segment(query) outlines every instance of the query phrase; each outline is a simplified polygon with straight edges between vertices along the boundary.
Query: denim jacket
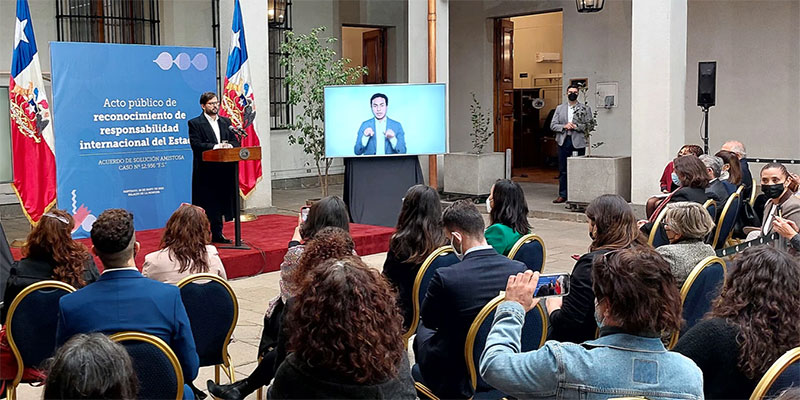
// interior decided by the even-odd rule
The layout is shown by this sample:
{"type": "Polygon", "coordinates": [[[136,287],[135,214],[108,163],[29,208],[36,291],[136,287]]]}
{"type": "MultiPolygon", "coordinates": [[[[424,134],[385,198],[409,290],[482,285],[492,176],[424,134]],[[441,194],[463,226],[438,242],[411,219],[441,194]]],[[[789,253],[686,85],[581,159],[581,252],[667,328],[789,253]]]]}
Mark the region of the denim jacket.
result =
{"type": "Polygon", "coordinates": [[[505,301],[498,306],[480,363],[480,374],[486,382],[502,392],[517,398],[604,399],[611,397],[643,396],[649,399],[703,399],[703,384],[701,371],[691,360],[679,354],[667,351],[658,337],[651,338],[620,333],[611,334],[582,344],[562,343],[549,340],[541,349],[521,354],[521,334],[525,313],[523,307],[517,302],[505,301]]]}

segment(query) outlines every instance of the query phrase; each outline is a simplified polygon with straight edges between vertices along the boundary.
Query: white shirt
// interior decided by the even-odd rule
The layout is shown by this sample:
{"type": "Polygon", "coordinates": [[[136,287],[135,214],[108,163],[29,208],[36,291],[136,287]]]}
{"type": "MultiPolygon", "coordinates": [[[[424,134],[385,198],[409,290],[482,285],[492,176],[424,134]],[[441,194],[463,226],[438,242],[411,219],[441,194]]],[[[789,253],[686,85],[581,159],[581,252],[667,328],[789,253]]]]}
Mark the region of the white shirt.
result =
{"type": "Polygon", "coordinates": [[[219,119],[218,115],[213,118],[206,113],[204,111],[204,114],[210,125],[215,135],[216,141],[217,143],[221,143],[219,124],[218,123],[219,119]]]}
{"type": "MultiPolygon", "coordinates": [[[[386,154],[384,146],[385,146],[385,140],[377,140],[381,137],[385,137],[385,133],[387,129],[387,118],[385,117],[381,120],[375,119],[375,130],[374,134],[376,138],[376,155],[382,155],[386,154]]],[[[362,136],[362,146],[366,147],[370,137],[362,136]]],[[[393,148],[396,146],[397,140],[396,136],[388,140],[393,148]]]]}
{"type": "Polygon", "coordinates": [[[104,269],[101,275],[117,271],[133,271],[140,272],[137,267],[121,267],[117,268],[110,268],[104,269]]]}
{"type": "Polygon", "coordinates": [[[575,109],[577,105],[577,103],[574,105],[568,105],[568,122],[572,124],[573,120],[575,109]]]}
{"type": "Polygon", "coordinates": [[[467,250],[464,254],[465,255],[475,251],[477,251],[489,249],[493,249],[493,247],[492,246],[487,244],[488,245],[476,246],[471,248],[467,250]]]}

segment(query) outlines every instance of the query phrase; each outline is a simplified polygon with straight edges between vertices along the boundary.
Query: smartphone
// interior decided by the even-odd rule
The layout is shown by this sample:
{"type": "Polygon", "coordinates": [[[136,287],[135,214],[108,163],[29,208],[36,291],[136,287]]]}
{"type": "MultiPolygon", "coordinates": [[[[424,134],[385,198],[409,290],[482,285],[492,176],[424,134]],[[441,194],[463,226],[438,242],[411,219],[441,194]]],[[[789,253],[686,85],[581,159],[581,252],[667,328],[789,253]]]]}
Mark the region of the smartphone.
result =
{"type": "Polygon", "coordinates": [[[306,221],[309,213],[310,207],[308,206],[303,206],[300,211],[302,220],[304,222],[306,221]]]}
{"type": "Polygon", "coordinates": [[[549,297],[558,297],[568,295],[570,288],[570,273],[559,273],[557,274],[544,274],[539,276],[537,287],[534,293],[534,297],[538,298],[549,297]]]}

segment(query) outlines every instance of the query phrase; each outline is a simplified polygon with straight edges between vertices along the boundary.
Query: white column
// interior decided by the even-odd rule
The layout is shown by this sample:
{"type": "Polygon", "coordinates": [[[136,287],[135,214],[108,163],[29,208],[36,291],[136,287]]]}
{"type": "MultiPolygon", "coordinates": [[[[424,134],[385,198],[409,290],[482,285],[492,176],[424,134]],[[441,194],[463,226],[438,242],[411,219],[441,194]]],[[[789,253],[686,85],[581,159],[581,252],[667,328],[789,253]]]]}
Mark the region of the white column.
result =
{"type": "Polygon", "coordinates": [[[685,98],[687,27],[687,0],[667,0],[663,1],[633,1],[632,7],[631,82],[631,146],[632,162],[631,201],[636,204],[644,204],[648,197],[660,192],[659,180],[665,166],[674,156],[684,140],[685,120],[685,98]]]}

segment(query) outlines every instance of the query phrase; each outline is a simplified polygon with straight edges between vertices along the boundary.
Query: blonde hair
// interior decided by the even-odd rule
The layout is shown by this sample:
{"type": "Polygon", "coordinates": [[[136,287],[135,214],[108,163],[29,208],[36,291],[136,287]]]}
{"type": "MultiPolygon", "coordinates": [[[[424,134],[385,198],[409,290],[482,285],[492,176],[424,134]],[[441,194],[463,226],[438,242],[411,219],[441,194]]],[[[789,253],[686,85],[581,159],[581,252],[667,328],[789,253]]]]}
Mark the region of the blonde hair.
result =
{"type": "Polygon", "coordinates": [[[684,238],[693,239],[702,239],[714,229],[715,225],[714,221],[707,211],[701,204],[693,202],[676,202],[667,205],[665,217],[668,222],[670,230],[684,238]]]}

